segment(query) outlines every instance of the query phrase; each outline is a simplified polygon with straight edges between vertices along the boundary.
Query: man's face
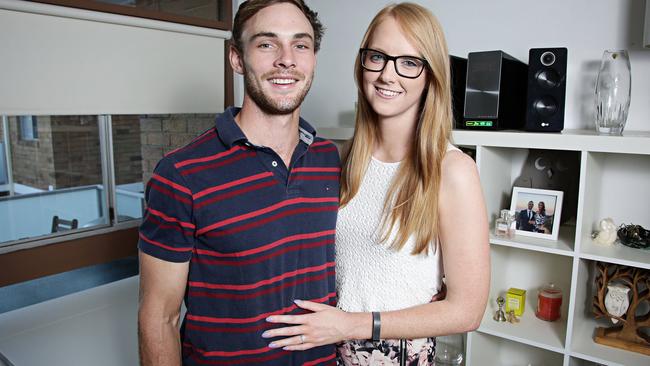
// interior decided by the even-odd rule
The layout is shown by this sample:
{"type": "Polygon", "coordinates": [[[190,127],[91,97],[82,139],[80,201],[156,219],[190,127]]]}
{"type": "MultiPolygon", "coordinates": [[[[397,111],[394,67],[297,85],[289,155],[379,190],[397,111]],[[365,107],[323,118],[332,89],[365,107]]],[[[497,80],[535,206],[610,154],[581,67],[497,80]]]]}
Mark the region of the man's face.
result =
{"type": "Polygon", "coordinates": [[[296,6],[288,3],[280,3],[264,8],[246,22],[242,35],[243,55],[231,55],[231,62],[235,71],[244,75],[246,96],[250,98],[260,109],[269,114],[290,114],[300,106],[311,86],[316,62],[313,29],[308,20],[296,6]]]}
{"type": "Polygon", "coordinates": [[[528,210],[532,210],[534,206],[534,204],[532,201],[528,203],[528,210]]]}

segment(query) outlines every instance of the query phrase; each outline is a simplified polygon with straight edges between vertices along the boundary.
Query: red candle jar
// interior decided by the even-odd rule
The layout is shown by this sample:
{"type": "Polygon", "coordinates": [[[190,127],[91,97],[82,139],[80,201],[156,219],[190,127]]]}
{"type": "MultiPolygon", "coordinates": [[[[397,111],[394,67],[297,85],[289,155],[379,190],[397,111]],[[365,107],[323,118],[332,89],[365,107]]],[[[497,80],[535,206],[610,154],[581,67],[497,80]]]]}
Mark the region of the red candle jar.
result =
{"type": "Polygon", "coordinates": [[[562,291],[552,283],[539,290],[538,297],[538,301],[536,315],[539,318],[546,321],[554,321],[560,318],[560,310],[562,302],[562,291]]]}

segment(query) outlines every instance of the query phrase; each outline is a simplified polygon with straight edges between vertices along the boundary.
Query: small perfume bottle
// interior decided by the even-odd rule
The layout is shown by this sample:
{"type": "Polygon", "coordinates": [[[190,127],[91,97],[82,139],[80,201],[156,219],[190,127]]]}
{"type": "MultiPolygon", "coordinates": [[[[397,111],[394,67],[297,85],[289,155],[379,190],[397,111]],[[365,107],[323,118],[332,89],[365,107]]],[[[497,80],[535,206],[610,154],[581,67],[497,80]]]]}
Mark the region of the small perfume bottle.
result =
{"type": "Polygon", "coordinates": [[[512,210],[510,210],[509,213],[510,224],[509,231],[509,237],[512,238],[513,238],[516,232],[517,227],[516,226],[517,222],[516,221],[516,211],[512,210]]]}
{"type": "Polygon", "coordinates": [[[496,236],[501,237],[511,237],[511,228],[510,230],[511,222],[511,218],[510,211],[506,209],[500,211],[500,217],[496,220],[495,225],[495,230],[494,232],[496,236]]]}

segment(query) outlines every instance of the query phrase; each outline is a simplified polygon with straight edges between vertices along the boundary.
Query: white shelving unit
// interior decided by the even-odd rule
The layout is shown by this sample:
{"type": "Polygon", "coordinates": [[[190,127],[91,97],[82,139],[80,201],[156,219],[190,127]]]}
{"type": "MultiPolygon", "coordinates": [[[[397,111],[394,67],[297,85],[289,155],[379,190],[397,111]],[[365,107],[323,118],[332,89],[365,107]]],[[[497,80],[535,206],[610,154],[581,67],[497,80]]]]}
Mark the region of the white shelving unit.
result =
{"type": "MultiPolygon", "coordinates": [[[[558,242],[517,235],[510,240],[490,236],[492,267],[492,277],[489,303],[479,329],[469,334],[467,340],[467,366],[497,365],[620,366],[650,366],[650,356],[600,345],[592,341],[596,326],[607,326],[607,320],[596,321],[591,314],[591,299],[593,295],[594,262],[599,261],[650,269],[650,251],[627,248],[619,244],[609,247],[604,247],[593,243],[590,236],[601,218],[612,217],[617,224],[632,223],[650,227],[650,132],[625,131],[624,136],[599,136],[594,131],[580,130],[567,130],[557,134],[532,133],[508,131],[495,132],[455,130],[452,137],[456,145],[475,150],[489,217],[492,226],[501,208],[509,208],[512,186],[523,166],[530,149],[554,150],[570,152],[579,156],[579,172],[575,172],[575,183],[578,193],[577,202],[565,201],[564,205],[575,205],[576,218],[561,226],[558,242]],[[518,324],[498,323],[492,320],[496,305],[495,299],[506,292],[511,286],[527,290],[525,313],[518,324]],[[534,315],[538,288],[552,281],[563,290],[563,301],[560,320],[553,322],[542,321],[534,315]]],[[[354,130],[350,128],[319,129],[320,136],[338,140],[350,138],[354,130]]]]}

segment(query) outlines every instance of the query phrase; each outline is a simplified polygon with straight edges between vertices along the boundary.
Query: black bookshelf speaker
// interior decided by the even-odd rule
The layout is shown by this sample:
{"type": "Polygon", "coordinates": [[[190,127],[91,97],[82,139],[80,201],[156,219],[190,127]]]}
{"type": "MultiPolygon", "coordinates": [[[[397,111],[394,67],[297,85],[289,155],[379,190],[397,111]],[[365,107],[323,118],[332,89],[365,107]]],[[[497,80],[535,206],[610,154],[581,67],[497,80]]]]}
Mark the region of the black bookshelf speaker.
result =
{"type": "Polygon", "coordinates": [[[454,122],[454,126],[457,128],[462,128],[463,118],[463,113],[465,98],[465,92],[467,69],[467,59],[465,58],[450,55],[451,86],[452,98],[452,107],[454,122]]]}
{"type": "Polygon", "coordinates": [[[465,129],[486,130],[522,129],[525,121],[526,86],[527,68],[526,64],[500,50],[494,51],[472,52],[468,54],[464,112],[463,124],[459,127],[465,129]]]}
{"type": "Polygon", "coordinates": [[[568,54],[567,48],[534,48],[529,50],[529,61],[527,95],[525,130],[537,132],[559,132],[563,130],[564,126],[565,99],[566,91],[567,62],[568,54]]]}

